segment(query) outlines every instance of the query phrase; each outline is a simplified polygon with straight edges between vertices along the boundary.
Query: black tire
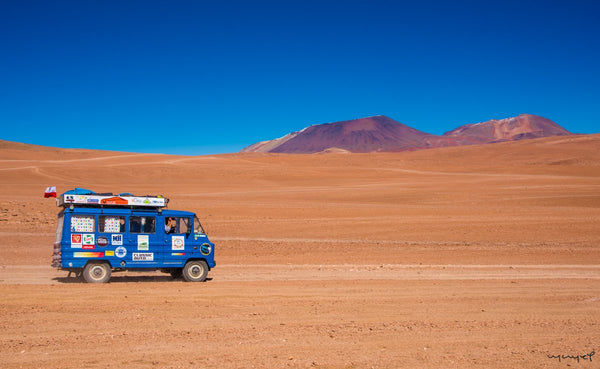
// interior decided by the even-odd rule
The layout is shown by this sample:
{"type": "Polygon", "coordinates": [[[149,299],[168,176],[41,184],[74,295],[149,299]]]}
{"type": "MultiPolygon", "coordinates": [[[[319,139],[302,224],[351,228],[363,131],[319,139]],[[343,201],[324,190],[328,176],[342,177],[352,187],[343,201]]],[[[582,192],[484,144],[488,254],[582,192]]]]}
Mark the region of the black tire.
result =
{"type": "Polygon", "coordinates": [[[208,271],[208,266],[206,262],[202,260],[195,260],[193,261],[188,261],[185,265],[183,269],[183,276],[186,281],[191,282],[200,282],[205,281],[208,271]]]}
{"type": "Polygon", "coordinates": [[[177,268],[175,269],[171,269],[170,272],[169,272],[173,279],[178,279],[182,277],[183,272],[181,268],[177,268]]]}
{"type": "Polygon", "coordinates": [[[111,276],[111,268],[108,263],[100,262],[102,263],[94,262],[89,263],[84,267],[82,275],[84,280],[89,283],[104,283],[108,282],[111,276]]]}

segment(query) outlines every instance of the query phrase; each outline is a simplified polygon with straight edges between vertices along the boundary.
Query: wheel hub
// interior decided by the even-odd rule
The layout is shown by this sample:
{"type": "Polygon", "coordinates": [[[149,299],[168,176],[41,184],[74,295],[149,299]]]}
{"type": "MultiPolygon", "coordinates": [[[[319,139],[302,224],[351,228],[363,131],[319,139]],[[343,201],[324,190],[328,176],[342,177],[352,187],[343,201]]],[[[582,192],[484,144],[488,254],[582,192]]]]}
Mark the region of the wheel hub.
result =
{"type": "Polygon", "coordinates": [[[92,274],[93,277],[97,279],[101,279],[104,275],[104,269],[101,267],[94,267],[91,274],[92,274]]]}

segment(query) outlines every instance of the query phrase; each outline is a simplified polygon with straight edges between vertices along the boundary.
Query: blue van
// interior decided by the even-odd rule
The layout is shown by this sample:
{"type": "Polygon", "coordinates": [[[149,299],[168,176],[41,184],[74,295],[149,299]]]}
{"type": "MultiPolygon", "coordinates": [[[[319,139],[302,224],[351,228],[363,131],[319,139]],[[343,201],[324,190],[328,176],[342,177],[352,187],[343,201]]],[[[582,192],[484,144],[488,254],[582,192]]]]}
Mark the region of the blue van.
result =
{"type": "Polygon", "coordinates": [[[89,283],[104,283],[109,281],[112,272],[129,270],[134,271],[160,270],[176,278],[182,277],[187,281],[193,282],[205,280],[209,271],[216,266],[214,258],[214,244],[210,242],[196,215],[191,212],[166,209],[169,200],[161,196],[135,196],[129,193],[115,195],[108,193],[98,193],[88,190],[78,188],[61,194],[57,201],[57,205],[62,208],[58,214],[52,262],[53,267],[75,273],[89,283]]]}

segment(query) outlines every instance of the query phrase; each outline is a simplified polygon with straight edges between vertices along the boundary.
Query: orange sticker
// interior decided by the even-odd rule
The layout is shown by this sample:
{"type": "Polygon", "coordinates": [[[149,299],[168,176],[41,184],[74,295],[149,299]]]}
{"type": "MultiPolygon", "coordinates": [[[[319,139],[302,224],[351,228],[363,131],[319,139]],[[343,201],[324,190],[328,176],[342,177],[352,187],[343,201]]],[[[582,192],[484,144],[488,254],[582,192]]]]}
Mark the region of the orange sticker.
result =
{"type": "Polygon", "coordinates": [[[111,198],[103,199],[99,202],[102,204],[115,205],[128,205],[129,203],[127,199],[125,199],[118,197],[113,197],[111,198]]]}

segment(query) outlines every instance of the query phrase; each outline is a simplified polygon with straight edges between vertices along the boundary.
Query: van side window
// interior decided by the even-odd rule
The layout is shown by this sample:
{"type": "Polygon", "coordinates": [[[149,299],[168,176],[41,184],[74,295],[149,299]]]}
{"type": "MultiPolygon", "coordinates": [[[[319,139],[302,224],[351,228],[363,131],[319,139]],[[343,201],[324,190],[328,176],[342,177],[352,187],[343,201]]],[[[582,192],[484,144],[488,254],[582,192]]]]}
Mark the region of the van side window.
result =
{"type": "Polygon", "coordinates": [[[101,233],[124,233],[126,228],[125,224],[126,224],[124,216],[99,216],[98,221],[98,231],[101,233]]]}
{"type": "Polygon", "coordinates": [[[130,220],[129,225],[130,229],[130,233],[155,233],[156,225],[155,221],[155,217],[151,216],[130,216],[130,220]]]}
{"type": "Polygon", "coordinates": [[[165,220],[165,225],[164,229],[166,234],[169,234],[176,233],[177,225],[175,218],[171,217],[166,217],[165,220]]]}
{"type": "Polygon", "coordinates": [[[170,234],[170,233],[179,234],[186,234],[190,228],[190,218],[181,217],[183,218],[177,217],[165,217],[165,233],[170,234]]]}
{"type": "Polygon", "coordinates": [[[185,234],[188,233],[188,232],[190,228],[190,219],[188,218],[180,218],[179,227],[179,233],[185,234]]]}
{"type": "Polygon", "coordinates": [[[85,232],[90,233],[94,232],[95,224],[94,220],[94,216],[86,215],[73,215],[71,218],[71,232],[85,232]]]}

